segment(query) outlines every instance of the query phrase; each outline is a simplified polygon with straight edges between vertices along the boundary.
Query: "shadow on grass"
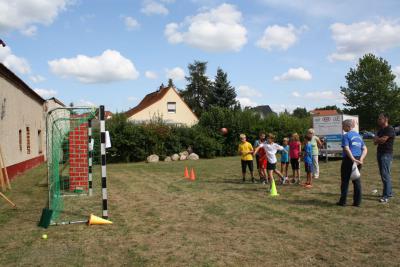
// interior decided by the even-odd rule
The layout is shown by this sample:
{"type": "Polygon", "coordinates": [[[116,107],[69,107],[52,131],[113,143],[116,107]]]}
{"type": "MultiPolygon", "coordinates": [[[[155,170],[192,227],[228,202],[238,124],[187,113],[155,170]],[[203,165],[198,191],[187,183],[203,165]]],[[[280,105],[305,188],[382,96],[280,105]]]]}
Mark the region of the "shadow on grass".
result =
{"type": "Polygon", "coordinates": [[[249,192],[262,191],[266,191],[266,189],[264,188],[258,187],[254,187],[256,188],[228,188],[221,190],[224,191],[240,191],[249,192]]]}
{"type": "Polygon", "coordinates": [[[301,205],[308,206],[327,207],[332,207],[336,206],[336,202],[327,201],[318,199],[299,199],[295,200],[291,199],[282,199],[279,201],[284,202],[285,202],[292,205],[301,205]]]}

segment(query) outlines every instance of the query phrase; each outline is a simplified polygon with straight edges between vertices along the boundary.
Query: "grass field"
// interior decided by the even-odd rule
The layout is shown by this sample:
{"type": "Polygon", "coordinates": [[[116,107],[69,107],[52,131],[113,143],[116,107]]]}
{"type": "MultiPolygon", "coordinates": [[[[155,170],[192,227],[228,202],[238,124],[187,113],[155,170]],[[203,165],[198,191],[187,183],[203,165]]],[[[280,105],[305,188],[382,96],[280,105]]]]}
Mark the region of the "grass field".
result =
{"type": "MultiPolygon", "coordinates": [[[[400,266],[398,255],[400,248],[400,140],[397,139],[392,175],[395,197],[386,205],[378,203],[378,197],[370,192],[377,188],[380,194],[382,188],[375,159],[375,148],[369,144],[369,154],[362,171],[363,200],[361,208],[349,206],[343,208],[335,205],[339,195],[339,161],[320,163],[321,178],[315,182],[314,188],[308,190],[294,185],[278,187],[280,197],[270,198],[262,184],[240,184],[240,159],[236,157],[202,160],[195,162],[179,162],[152,164],[108,164],[108,179],[110,219],[115,223],[110,226],[89,226],[84,225],[54,226],[46,230],[36,227],[41,211],[46,201],[47,189],[36,185],[45,177],[45,166],[41,166],[19,177],[12,184],[14,189],[6,194],[20,207],[15,211],[0,199],[0,266],[212,266],[400,266]],[[185,164],[197,171],[197,181],[190,182],[182,178],[185,164]],[[48,234],[48,240],[40,239],[43,232],[48,234]]],[[[79,212],[83,214],[94,213],[101,216],[101,199],[98,195],[92,198],[80,198],[79,212]]],[[[348,201],[351,205],[351,190],[348,201]]]]}

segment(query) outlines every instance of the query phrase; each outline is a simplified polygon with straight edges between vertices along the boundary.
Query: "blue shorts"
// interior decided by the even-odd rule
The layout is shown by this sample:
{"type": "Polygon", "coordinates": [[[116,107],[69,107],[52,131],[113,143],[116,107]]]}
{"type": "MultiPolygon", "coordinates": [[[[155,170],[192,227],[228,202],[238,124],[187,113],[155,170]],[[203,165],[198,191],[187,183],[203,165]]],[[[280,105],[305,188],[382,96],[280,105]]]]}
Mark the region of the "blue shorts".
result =
{"type": "Polygon", "coordinates": [[[311,163],[304,163],[305,167],[305,172],[308,173],[312,173],[313,171],[313,164],[311,163]]]}

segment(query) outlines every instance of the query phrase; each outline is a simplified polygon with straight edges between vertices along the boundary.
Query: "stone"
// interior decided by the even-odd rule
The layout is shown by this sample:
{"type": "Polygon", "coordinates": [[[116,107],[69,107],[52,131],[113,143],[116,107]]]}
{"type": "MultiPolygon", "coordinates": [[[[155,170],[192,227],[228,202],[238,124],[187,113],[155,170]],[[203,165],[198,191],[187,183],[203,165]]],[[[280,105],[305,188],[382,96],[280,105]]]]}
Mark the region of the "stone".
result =
{"type": "Polygon", "coordinates": [[[199,156],[197,154],[193,153],[191,153],[188,157],[187,159],[190,160],[199,160],[199,156]]]}
{"type": "Polygon", "coordinates": [[[154,154],[147,157],[147,162],[150,163],[154,163],[159,162],[159,156],[154,154]]]}
{"type": "Polygon", "coordinates": [[[180,157],[178,154],[173,154],[171,157],[172,161],[178,161],[180,157]]]}
{"type": "Polygon", "coordinates": [[[181,155],[179,159],[181,161],[183,161],[187,159],[188,158],[184,155],[181,155]]]}
{"type": "Polygon", "coordinates": [[[172,161],[171,157],[167,156],[164,160],[164,162],[168,162],[172,161]]]}
{"type": "Polygon", "coordinates": [[[188,157],[189,153],[187,151],[183,151],[179,153],[179,156],[183,156],[188,157]]]}

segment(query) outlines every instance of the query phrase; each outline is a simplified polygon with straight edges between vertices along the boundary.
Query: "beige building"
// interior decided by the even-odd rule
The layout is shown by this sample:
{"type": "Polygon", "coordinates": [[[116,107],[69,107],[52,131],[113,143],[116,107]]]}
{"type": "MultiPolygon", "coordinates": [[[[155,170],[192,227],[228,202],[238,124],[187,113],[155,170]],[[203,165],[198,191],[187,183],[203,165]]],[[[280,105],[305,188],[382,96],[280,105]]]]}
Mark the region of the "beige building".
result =
{"type": "Polygon", "coordinates": [[[170,87],[161,88],[155,92],[149,94],[135,107],[126,112],[129,121],[137,122],[140,123],[147,122],[155,118],[160,117],[168,124],[184,125],[191,126],[198,123],[198,118],[180,96],[174,88],[170,87]]]}
{"type": "Polygon", "coordinates": [[[0,63],[0,144],[8,174],[11,178],[24,171],[38,165],[44,161],[45,149],[45,100],[41,97],[4,65],[0,63]]]}

